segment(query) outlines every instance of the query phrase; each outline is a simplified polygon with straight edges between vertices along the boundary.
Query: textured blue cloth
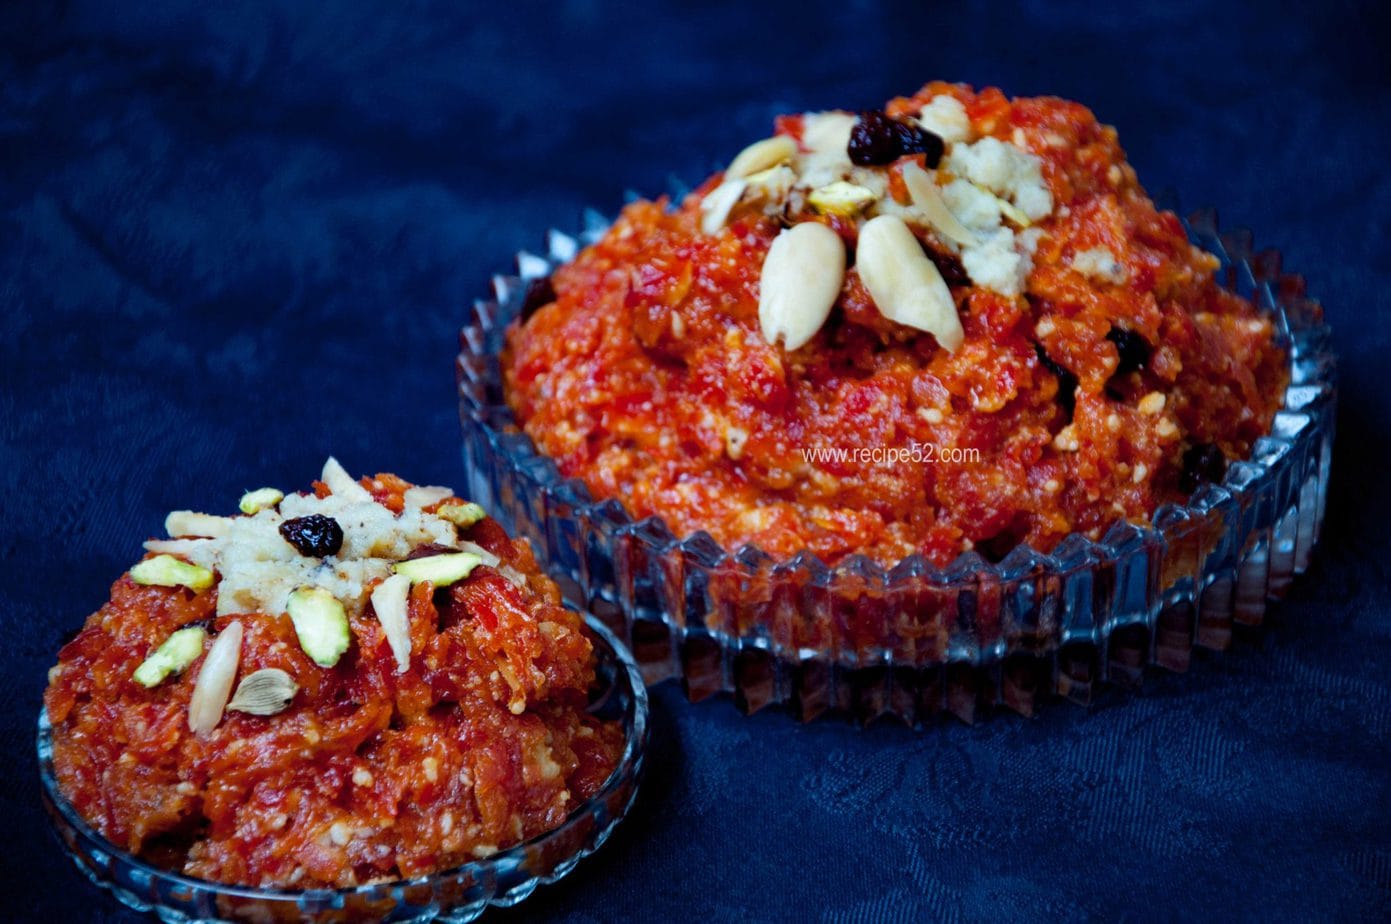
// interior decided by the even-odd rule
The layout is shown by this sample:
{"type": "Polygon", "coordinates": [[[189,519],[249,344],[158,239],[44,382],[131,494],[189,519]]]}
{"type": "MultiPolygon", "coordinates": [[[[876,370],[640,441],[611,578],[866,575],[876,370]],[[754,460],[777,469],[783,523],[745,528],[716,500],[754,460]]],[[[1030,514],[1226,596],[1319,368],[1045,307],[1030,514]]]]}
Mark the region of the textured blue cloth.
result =
{"type": "Polygon", "coordinates": [[[550,226],[575,227],[584,205],[615,211],[626,189],[661,193],[669,176],[696,180],[789,109],[871,106],[937,76],[1079,99],[1116,126],[1144,182],[1256,229],[1257,243],[1279,246],[1329,308],[1344,366],[1331,518],[1314,566],[1257,637],[1090,711],[1060,703],[1032,721],[1010,716],[919,731],[827,721],[801,727],[781,712],[742,718],[728,700],[687,705],[674,685],[655,690],[651,772],[636,812],[601,853],[500,919],[882,920],[1347,920],[1391,918],[1391,489],[1388,485],[1391,318],[1384,277],[1390,263],[1388,17],[1379,3],[1283,9],[1170,1],[1083,9],[1051,5],[716,2],[618,8],[581,0],[543,4],[229,3],[10,4],[0,9],[0,697],[1,919],[55,922],[136,920],[81,879],[46,832],[36,790],[31,738],[47,667],[170,508],[226,509],[247,486],[304,484],[332,451],[353,471],[394,470],[421,482],[462,484],[451,364],[463,306],[550,226]]]}

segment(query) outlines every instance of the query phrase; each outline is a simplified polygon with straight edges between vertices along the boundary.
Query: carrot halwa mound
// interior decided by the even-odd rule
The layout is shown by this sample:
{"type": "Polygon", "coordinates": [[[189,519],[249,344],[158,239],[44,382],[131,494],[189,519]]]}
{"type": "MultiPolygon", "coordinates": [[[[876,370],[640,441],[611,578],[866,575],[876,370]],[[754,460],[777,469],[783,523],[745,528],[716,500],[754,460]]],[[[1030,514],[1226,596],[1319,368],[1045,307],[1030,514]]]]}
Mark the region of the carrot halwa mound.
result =
{"type": "MultiPolygon", "coordinates": [[[[480,566],[449,588],[419,582],[411,590],[407,606],[412,658],[402,674],[370,603],[348,613],[352,644],[334,667],[324,669],[308,657],[287,614],[217,615],[218,588],[195,592],[185,587],[141,586],[127,573],[112,586],[110,599],[61,652],[44,699],[53,734],[53,760],[61,792],[90,824],[114,843],[154,862],[203,879],[256,886],[337,887],[425,874],[482,857],[553,828],[606,781],[623,748],[622,729],[586,713],[594,656],[577,614],[560,606],[556,586],[539,572],[526,542],[513,542],[491,518],[458,533],[502,560],[496,567],[480,566]],[[149,690],[131,677],[144,658],[180,626],[201,625],[214,635],[236,620],[244,626],[239,675],[274,667],[289,673],[299,688],[287,709],[269,717],[227,710],[218,726],[202,737],[189,730],[189,704],[203,659],[149,690]]],[[[400,514],[407,484],[391,475],[360,481],[378,503],[400,514]]],[[[320,482],[319,499],[331,492],[320,482]]]]}
{"type": "MultiPolygon", "coordinates": [[[[1036,158],[1053,209],[1031,225],[1032,264],[1019,297],[972,282],[932,232],[914,231],[949,283],[966,336],[956,350],[880,314],[853,266],[825,325],[804,345],[792,350],[764,338],[759,324],[760,268],[788,215],[736,211],[716,233],[701,232],[701,204],[722,180],[715,176],[671,212],[663,201],[630,204],[606,235],[551,278],[556,299],[510,329],[502,363],[507,399],[528,434],[565,476],[581,478],[598,498],[618,498],[634,517],[660,516],[678,536],[705,529],[727,549],[751,542],[780,558],[808,549],[831,563],[860,552],[888,565],[915,552],[943,565],[971,547],[994,559],[1021,542],[1046,552],[1073,531],[1097,538],[1118,518],[1144,522],[1161,503],[1182,501],[1198,482],[1220,478],[1223,462],[1245,458],[1271,424],[1288,376],[1270,321],[1212,279],[1217,260],[1190,244],[1176,215],[1156,210],[1127,164],[1115,132],[1078,104],[1054,98],[1008,99],[997,90],[936,83],[885,108],[897,120],[917,115],[938,96],[965,113],[972,137],[999,139],[1036,158]],[[916,455],[885,462],[882,449],[913,450],[916,455]]],[[[808,210],[799,218],[831,225],[854,255],[855,222],[808,210]]],[[[903,200],[900,169],[907,156],[889,168],[888,196],[903,200]]],[[[801,141],[802,115],[780,118],[777,131],[801,141]]]]}

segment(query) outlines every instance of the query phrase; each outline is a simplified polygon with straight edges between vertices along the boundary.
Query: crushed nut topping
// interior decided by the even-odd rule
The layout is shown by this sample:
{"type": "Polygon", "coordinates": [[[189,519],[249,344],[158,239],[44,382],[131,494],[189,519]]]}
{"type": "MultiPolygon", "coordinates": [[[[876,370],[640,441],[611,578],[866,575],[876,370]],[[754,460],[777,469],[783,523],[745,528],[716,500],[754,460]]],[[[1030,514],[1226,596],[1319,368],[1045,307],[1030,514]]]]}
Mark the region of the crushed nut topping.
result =
{"type": "MultiPolygon", "coordinates": [[[[752,212],[775,218],[798,228],[822,216],[858,224],[858,232],[881,216],[896,216],[914,237],[963,272],[972,284],[1012,297],[1022,296],[1042,231],[1034,225],[1053,214],[1053,196],[1043,179],[1042,160],[1022,147],[1022,133],[1006,141],[990,136],[978,137],[962,104],[950,95],[938,95],[914,117],[892,117],[881,111],[861,113],[829,112],[802,114],[800,143],[782,134],[749,145],[732,161],[720,184],[706,193],[700,204],[702,232],[717,235],[736,215],[752,212]],[[892,194],[894,173],[908,193],[906,202],[892,194]]],[[[769,287],[768,268],[772,266],[773,303],[815,305],[815,310],[799,309],[798,318],[826,317],[820,311],[824,273],[801,284],[813,289],[803,298],[789,294],[789,275],[778,258],[765,263],[764,287],[769,287]]],[[[941,329],[949,342],[960,342],[942,316],[941,291],[949,291],[938,272],[921,276],[932,281],[931,290],[908,315],[941,329]]],[[[1078,270],[1109,281],[1123,281],[1124,269],[1098,255],[1081,255],[1078,270]]],[[[788,349],[795,349],[816,333],[798,322],[795,331],[763,321],[767,340],[784,337],[788,349]]],[[[903,313],[903,300],[888,308],[875,297],[876,307],[894,321],[903,313]]]]}

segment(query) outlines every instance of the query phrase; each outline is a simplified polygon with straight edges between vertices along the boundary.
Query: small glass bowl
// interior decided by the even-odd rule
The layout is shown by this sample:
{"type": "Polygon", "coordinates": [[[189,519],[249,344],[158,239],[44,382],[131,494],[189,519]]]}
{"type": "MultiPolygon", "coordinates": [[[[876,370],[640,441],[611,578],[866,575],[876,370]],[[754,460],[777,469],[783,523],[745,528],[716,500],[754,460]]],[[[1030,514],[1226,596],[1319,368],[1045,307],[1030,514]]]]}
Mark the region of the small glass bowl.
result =
{"type": "Polygon", "coordinates": [[[52,762],[51,728],[45,713],[39,715],[37,744],[42,800],[56,832],[76,865],[94,884],[111,891],[121,903],[136,911],[153,913],[168,924],[198,924],[222,920],[268,922],[446,922],[456,924],[475,920],[489,905],[512,906],[529,896],[540,885],[554,882],[569,873],[579,861],[601,847],[633,804],[641,779],[648,736],[648,698],[638,667],[630,653],[601,622],[585,615],[597,658],[595,690],[591,694],[591,713],[623,722],[626,743],[618,764],[600,791],[575,809],[559,827],[489,857],[427,876],[342,889],[297,890],[235,886],[188,877],[150,864],[121,849],[92,829],[59,792],[52,762]]]}
{"type": "Polygon", "coordinates": [[[1145,526],[1120,521],[1097,543],[1075,533],[1046,555],[1022,546],[995,564],[970,551],[942,569],[915,555],[887,569],[860,555],[829,566],[809,552],[778,561],[754,546],[725,550],[705,532],[676,537],[659,517],[635,521],[616,500],[595,501],[582,481],[565,479],[519,428],[503,397],[498,357],[506,328],[524,306],[530,287],[602,234],[608,221],[592,212],[579,239],[551,230],[546,255],[518,254],[518,274],[493,278],[494,298],[476,303],[464,327],[456,369],[469,493],[518,535],[528,536],[541,562],[571,600],[603,619],[629,640],[649,683],[677,676],[692,700],[728,691],[745,712],[780,702],[805,721],[830,709],[867,721],[889,715],[914,724],[942,711],[972,722],[981,707],[1001,705],[1027,715],[1051,693],[1088,704],[1105,683],[1136,687],[1149,665],[1184,672],[1194,645],[1222,651],[1230,644],[1234,625],[1260,625],[1269,600],[1282,597],[1295,574],[1305,571],[1324,519],[1334,428],[1337,371],[1321,306],[1306,295],[1304,278],[1283,272],[1279,252],[1254,249],[1250,231],[1220,233],[1214,209],[1192,212],[1184,222],[1191,241],[1219,257],[1218,281],[1270,317],[1290,362],[1290,382],[1269,436],[1258,440],[1249,459],[1231,464],[1222,483],[1202,486],[1183,505],[1163,504],[1145,526]]]}

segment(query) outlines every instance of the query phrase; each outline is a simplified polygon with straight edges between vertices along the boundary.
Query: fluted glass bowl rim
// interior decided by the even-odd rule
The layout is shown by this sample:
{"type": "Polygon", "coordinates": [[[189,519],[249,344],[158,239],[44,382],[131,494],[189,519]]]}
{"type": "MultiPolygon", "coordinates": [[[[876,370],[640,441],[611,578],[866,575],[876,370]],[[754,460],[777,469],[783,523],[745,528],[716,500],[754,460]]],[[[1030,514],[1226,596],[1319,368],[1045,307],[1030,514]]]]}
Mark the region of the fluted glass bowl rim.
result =
{"type": "MultiPolygon", "coordinates": [[[[620,823],[630,809],[640,784],[649,736],[649,697],[638,665],[632,654],[608,627],[589,613],[582,613],[584,624],[598,641],[594,647],[599,663],[610,658],[626,679],[632,698],[622,717],[627,730],[624,749],[615,768],[598,791],[570,812],[558,826],[488,857],[413,878],[384,881],[343,888],[300,889],[238,885],[197,878],[154,865],[109,841],[80,815],[60,791],[52,761],[52,728],[44,708],[39,711],[36,742],[41,794],[52,812],[48,815],[60,842],[64,841],[57,825],[64,824],[80,837],[97,845],[114,859],[151,880],[220,897],[277,903],[296,903],[309,900],[337,903],[356,898],[377,898],[400,890],[426,888],[468,875],[476,881],[487,876],[489,871],[526,861],[527,855],[586,815],[595,815],[618,789],[631,781],[634,790],[608,830],[620,823]]],[[[601,845],[588,840],[575,856],[584,857],[601,845]]],[[[558,875],[536,879],[542,883],[554,882],[570,872],[569,868],[558,875]]],[[[65,841],[61,844],[76,864],[83,865],[65,841]]],[[[612,695],[613,686],[603,694],[601,702],[612,695]]],[[[495,904],[497,896],[490,896],[487,904],[495,904]]],[[[114,887],[108,880],[97,884],[114,887]]]]}
{"type": "MultiPolygon", "coordinates": [[[[1296,452],[1315,449],[1322,429],[1306,410],[1335,392],[1336,359],[1329,345],[1331,333],[1317,300],[1299,295],[1299,315],[1271,287],[1283,278],[1303,278],[1282,272],[1278,250],[1255,251],[1251,233],[1243,228],[1219,236],[1216,209],[1202,208],[1180,218],[1191,240],[1218,257],[1226,288],[1251,299],[1261,314],[1275,321],[1277,343],[1286,350],[1291,377],[1270,433],[1258,440],[1249,458],[1231,461],[1222,482],[1201,485],[1184,503],[1161,503],[1145,523],[1117,520],[1098,541],[1073,532],[1047,553],[1022,544],[994,563],[974,551],[964,551],[947,566],[936,566],[916,552],[887,566],[862,554],[851,554],[830,565],[808,550],[777,558],[750,543],[733,549],[722,545],[702,529],[683,536],[673,534],[661,516],[633,517],[616,498],[595,499],[581,479],[561,476],[552,459],[538,451],[501,395],[497,350],[503,332],[524,300],[528,286],[573,259],[580,247],[597,241],[611,223],[599,211],[586,210],[583,231],[575,236],[553,229],[547,233],[547,253],[519,252],[516,274],[492,277],[493,299],[476,301],[461,334],[456,369],[463,427],[480,427],[495,445],[506,442],[505,464],[513,471],[536,479],[542,488],[562,493],[575,506],[575,517],[607,518],[657,555],[675,548],[690,548],[707,557],[749,568],[805,567],[832,581],[841,573],[853,573],[859,582],[885,587],[899,575],[908,575],[930,587],[949,588],[988,577],[1003,581],[1038,571],[1063,574],[1124,553],[1149,534],[1162,540],[1223,503],[1242,504],[1260,483],[1284,473],[1296,452]],[[498,398],[481,400],[473,392],[481,377],[498,398]],[[1295,429],[1281,434],[1283,424],[1295,429]]],[[[1160,195],[1159,207],[1179,211],[1175,193],[1160,195]]],[[[1332,434],[1331,401],[1323,429],[1332,434]]],[[[674,182],[674,199],[685,188],[674,182]]]]}

